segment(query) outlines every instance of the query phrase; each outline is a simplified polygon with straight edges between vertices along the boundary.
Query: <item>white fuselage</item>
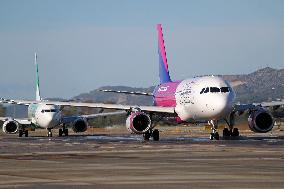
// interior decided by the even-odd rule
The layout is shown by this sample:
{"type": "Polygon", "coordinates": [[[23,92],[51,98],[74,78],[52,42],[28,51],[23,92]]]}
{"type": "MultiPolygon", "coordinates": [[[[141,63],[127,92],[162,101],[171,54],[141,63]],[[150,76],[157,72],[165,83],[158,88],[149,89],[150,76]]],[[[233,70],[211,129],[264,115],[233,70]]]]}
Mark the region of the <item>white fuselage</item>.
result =
{"type": "Polygon", "coordinates": [[[55,105],[47,105],[43,103],[38,103],[40,104],[33,104],[29,105],[28,110],[28,116],[31,120],[33,124],[41,128],[51,129],[61,124],[62,115],[59,107],[55,105]]]}
{"type": "Polygon", "coordinates": [[[175,109],[177,113],[181,120],[188,121],[218,120],[226,117],[231,112],[235,96],[235,94],[229,83],[223,79],[219,77],[213,76],[204,76],[191,79],[183,80],[177,87],[175,95],[176,101],[176,105],[175,109]]]}

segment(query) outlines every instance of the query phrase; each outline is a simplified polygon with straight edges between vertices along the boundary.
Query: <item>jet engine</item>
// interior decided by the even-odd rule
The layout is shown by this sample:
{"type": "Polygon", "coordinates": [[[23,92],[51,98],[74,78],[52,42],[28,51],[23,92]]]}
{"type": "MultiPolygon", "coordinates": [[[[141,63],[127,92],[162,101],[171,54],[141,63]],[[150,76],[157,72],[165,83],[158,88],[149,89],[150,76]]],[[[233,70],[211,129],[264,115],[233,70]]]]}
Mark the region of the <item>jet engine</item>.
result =
{"type": "Polygon", "coordinates": [[[252,131],[260,133],[265,133],[271,131],[273,127],[273,118],[267,111],[263,109],[259,109],[259,110],[253,112],[249,115],[248,122],[249,127],[252,131]]]}
{"type": "Polygon", "coordinates": [[[84,132],[86,131],[88,127],[88,123],[86,119],[82,118],[80,118],[76,119],[72,124],[72,127],[73,131],[77,133],[78,132],[84,132]]]}
{"type": "Polygon", "coordinates": [[[126,127],[129,132],[137,134],[142,134],[147,132],[151,127],[151,120],[148,114],[141,112],[132,112],[128,118],[127,117],[126,123],[126,127]]]}
{"type": "Polygon", "coordinates": [[[18,132],[19,128],[19,124],[16,120],[12,119],[10,119],[6,120],[3,124],[2,129],[4,133],[10,134],[14,134],[18,132]]]}

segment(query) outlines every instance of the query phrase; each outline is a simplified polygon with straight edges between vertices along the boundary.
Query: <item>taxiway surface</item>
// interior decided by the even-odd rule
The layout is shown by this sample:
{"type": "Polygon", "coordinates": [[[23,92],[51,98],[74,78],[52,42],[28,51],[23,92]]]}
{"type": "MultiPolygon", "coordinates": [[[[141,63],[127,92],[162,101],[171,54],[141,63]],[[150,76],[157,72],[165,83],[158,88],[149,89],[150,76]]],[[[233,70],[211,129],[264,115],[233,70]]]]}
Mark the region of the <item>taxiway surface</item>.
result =
{"type": "Polygon", "coordinates": [[[101,133],[78,136],[48,138],[40,136],[42,131],[27,138],[21,138],[9,135],[0,135],[0,188],[105,188],[109,189],[128,188],[138,189],[143,188],[218,188],[284,188],[284,131],[278,131],[271,134],[256,135],[250,133],[248,137],[242,137],[237,140],[229,140],[211,141],[202,135],[182,136],[171,133],[164,133],[159,142],[144,142],[141,137],[121,133],[112,135],[101,133]]]}

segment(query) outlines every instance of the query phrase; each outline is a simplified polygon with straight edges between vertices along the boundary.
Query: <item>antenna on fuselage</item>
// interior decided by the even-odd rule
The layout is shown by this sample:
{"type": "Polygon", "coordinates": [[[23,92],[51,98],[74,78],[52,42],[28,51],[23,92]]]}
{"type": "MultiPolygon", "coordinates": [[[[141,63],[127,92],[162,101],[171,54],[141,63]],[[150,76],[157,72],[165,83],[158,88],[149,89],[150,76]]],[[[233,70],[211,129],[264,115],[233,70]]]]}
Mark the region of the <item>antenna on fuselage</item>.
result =
{"type": "Polygon", "coordinates": [[[42,100],[40,94],[39,78],[39,71],[37,61],[37,53],[35,53],[34,58],[34,60],[36,68],[36,101],[40,101],[42,100]]]}

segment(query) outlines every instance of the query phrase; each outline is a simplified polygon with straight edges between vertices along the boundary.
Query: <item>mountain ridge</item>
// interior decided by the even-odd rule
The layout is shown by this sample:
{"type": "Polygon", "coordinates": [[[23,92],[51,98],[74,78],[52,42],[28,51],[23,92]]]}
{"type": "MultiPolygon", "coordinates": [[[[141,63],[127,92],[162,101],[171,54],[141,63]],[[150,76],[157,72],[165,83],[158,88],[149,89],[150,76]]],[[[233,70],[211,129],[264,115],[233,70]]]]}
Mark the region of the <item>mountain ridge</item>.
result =
{"type": "MultiPolygon", "coordinates": [[[[266,67],[255,71],[251,73],[247,74],[231,75],[217,75],[230,82],[235,91],[237,96],[236,99],[237,102],[246,103],[259,102],[280,99],[284,98],[284,69],[275,69],[270,67],[266,67]]],[[[146,92],[152,92],[156,87],[152,86],[144,88],[139,88],[124,86],[104,86],[97,89],[91,91],[87,93],[83,93],[76,96],[71,99],[75,100],[86,101],[116,103],[124,104],[143,105],[152,105],[152,97],[146,96],[140,96],[125,94],[106,93],[99,91],[104,89],[115,90],[133,91],[146,92]]]]}
{"type": "MultiPolygon", "coordinates": [[[[268,67],[257,70],[254,72],[248,74],[230,75],[219,75],[230,82],[236,93],[236,102],[245,103],[259,102],[266,101],[270,101],[280,99],[284,99],[284,69],[276,69],[268,67]]],[[[154,89],[154,86],[142,88],[122,86],[104,86],[97,89],[92,90],[88,92],[80,94],[68,100],[90,102],[113,103],[125,104],[138,105],[153,105],[153,100],[151,96],[130,95],[126,94],[107,93],[99,91],[100,90],[109,89],[114,90],[135,91],[151,93],[154,89]]],[[[19,117],[27,117],[27,107],[25,106],[15,105],[17,106],[7,106],[6,111],[6,116],[19,117]]],[[[48,100],[62,101],[66,101],[66,99],[58,98],[51,98],[48,100]]]]}

